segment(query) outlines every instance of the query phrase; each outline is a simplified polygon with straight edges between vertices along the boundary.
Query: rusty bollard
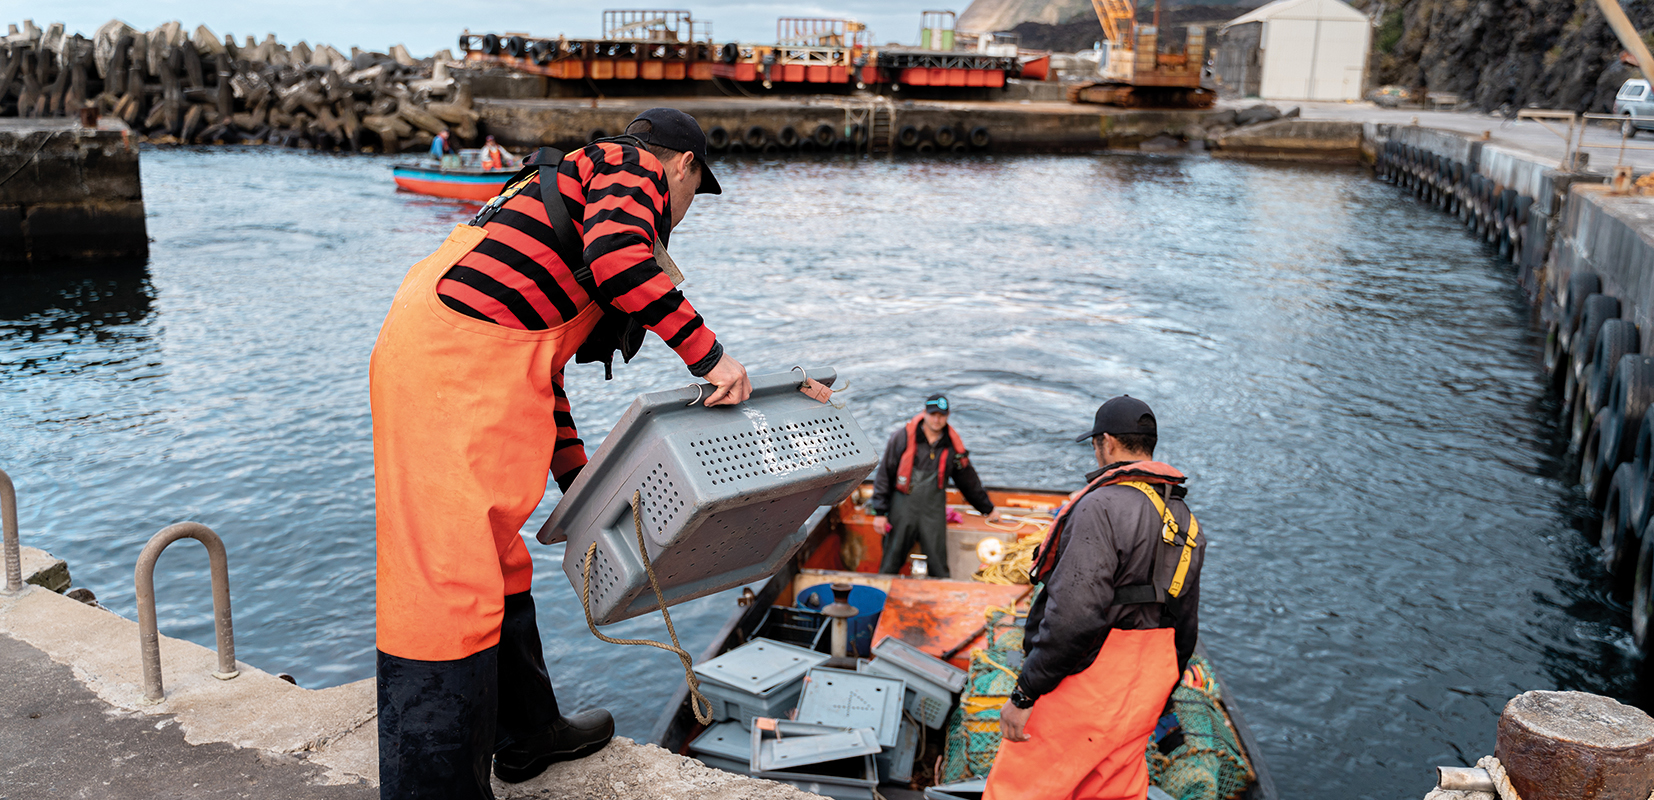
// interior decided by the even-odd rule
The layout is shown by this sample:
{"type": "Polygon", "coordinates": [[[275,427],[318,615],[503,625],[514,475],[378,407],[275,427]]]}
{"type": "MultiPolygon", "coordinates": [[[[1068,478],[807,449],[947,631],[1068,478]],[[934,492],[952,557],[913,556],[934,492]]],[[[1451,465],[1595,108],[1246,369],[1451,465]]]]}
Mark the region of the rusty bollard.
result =
{"type": "Polygon", "coordinates": [[[1654,790],[1654,719],[1639,709],[1602,696],[1580,692],[1529,691],[1511,700],[1500,715],[1495,753],[1521,800],[1646,800],[1654,790]]]}

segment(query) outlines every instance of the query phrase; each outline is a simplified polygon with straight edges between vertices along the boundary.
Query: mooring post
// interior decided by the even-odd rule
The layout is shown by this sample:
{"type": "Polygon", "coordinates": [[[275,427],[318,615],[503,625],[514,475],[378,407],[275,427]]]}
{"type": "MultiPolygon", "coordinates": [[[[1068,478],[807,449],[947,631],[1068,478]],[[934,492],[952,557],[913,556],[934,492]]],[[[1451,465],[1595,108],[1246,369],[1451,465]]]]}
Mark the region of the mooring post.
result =
{"type": "Polygon", "coordinates": [[[23,589],[20,549],[14,484],[5,470],[0,470],[0,528],[3,528],[3,544],[6,574],[5,593],[16,594],[23,589]]]}
{"type": "Polygon", "coordinates": [[[140,638],[145,701],[159,702],[164,696],[160,657],[153,575],[156,561],[169,544],[183,538],[193,538],[203,543],[209,556],[218,656],[218,671],[212,674],[220,680],[230,680],[238,675],[235,660],[226,550],[219,536],[206,526],[193,522],[184,522],[168,526],[151,538],[140,554],[135,571],[135,587],[139,614],[140,638]]]}

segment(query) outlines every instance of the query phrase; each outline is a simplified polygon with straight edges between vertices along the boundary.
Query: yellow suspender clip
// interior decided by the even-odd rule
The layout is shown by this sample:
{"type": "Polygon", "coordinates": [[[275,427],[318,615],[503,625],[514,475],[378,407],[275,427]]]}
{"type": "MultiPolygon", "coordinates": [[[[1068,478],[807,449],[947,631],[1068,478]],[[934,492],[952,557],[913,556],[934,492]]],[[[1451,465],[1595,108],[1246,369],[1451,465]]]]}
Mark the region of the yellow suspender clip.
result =
{"type": "MultiPolygon", "coordinates": [[[[1158,493],[1146,483],[1135,481],[1126,481],[1118,485],[1129,486],[1137,489],[1150,499],[1163,520],[1162,538],[1165,543],[1174,545],[1179,528],[1174,516],[1158,493]]],[[[1168,593],[1171,597],[1178,597],[1184,585],[1199,532],[1199,523],[1191,513],[1191,528],[1183,544],[1177,566],[1168,593]]]]}

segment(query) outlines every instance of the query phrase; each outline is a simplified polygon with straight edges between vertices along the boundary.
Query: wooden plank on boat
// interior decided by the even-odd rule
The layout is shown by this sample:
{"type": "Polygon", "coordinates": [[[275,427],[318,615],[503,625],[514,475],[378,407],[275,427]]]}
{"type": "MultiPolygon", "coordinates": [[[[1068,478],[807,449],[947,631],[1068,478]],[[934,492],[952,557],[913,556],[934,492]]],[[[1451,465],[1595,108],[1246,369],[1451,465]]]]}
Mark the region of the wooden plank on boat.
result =
{"type": "Polygon", "coordinates": [[[948,580],[896,578],[891,584],[884,609],[873,636],[874,645],[887,636],[893,636],[928,653],[939,657],[967,642],[950,661],[957,666],[968,669],[970,648],[987,646],[979,631],[985,621],[984,612],[991,607],[1012,606],[1029,588],[1019,585],[999,585],[948,580]]]}

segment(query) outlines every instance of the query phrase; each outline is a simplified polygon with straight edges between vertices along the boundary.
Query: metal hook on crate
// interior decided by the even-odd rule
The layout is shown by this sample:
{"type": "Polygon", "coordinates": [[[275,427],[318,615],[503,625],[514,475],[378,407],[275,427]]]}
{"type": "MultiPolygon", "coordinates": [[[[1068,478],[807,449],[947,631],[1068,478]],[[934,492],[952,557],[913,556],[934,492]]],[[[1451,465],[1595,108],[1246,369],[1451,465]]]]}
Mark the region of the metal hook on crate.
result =
{"type": "Polygon", "coordinates": [[[704,388],[702,384],[696,383],[695,387],[697,390],[697,397],[693,400],[686,404],[686,407],[692,407],[701,401],[704,392],[704,388]]]}

